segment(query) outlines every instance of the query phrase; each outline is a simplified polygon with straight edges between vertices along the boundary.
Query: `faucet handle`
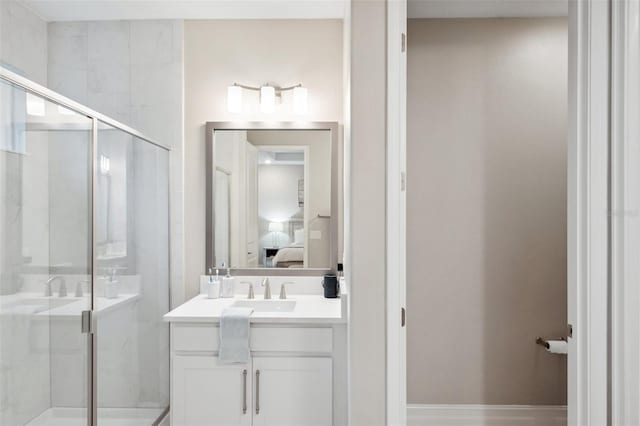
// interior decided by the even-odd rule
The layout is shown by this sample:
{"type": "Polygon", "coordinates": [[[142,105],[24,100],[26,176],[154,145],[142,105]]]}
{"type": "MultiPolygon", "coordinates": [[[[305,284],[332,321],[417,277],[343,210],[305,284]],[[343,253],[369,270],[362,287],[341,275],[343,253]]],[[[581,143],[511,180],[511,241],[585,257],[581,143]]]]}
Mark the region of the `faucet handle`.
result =
{"type": "Polygon", "coordinates": [[[294,284],[294,282],[289,281],[281,283],[281,286],[279,298],[283,300],[287,298],[286,296],[286,292],[285,287],[287,284],[294,284]]]}
{"type": "Polygon", "coordinates": [[[242,284],[249,284],[249,288],[248,292],[247,299],[254,299],[255,297],[253,284],[252,282],[244,281],[239,282],[242,284]]]}

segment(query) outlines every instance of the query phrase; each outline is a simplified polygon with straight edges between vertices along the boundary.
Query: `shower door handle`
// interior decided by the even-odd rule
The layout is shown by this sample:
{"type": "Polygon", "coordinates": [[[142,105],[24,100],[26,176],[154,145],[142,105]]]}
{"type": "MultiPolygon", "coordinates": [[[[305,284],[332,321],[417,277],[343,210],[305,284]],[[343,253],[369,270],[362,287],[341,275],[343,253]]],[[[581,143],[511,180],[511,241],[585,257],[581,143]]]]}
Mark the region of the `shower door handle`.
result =
{"type": "Polygon", "coordinates": [[[86,310],[81,312],[81,333],[86,334],[93,334],[92,317],[92,311],[88,310],[86,310]]]}

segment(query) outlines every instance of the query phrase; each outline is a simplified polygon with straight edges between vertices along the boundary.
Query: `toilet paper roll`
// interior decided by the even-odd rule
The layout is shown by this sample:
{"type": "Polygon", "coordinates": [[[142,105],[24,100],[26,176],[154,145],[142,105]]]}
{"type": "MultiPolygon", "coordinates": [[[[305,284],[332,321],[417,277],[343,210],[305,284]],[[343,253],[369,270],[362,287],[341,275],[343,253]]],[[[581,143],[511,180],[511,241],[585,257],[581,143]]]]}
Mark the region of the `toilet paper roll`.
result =
{"type": "Polygon", "coordinates": [[[558,354],[567,354],[567,342],[563,340],[549,340],[546,342],[548,346],[546,350],[551,353],[558,354]]]}

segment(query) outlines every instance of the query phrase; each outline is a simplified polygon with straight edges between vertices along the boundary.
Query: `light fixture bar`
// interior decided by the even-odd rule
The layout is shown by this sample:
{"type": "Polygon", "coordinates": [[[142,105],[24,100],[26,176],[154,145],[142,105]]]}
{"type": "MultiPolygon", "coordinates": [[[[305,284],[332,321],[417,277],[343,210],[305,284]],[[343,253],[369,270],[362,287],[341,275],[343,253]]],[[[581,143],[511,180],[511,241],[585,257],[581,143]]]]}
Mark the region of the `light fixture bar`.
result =
{"type": "Polygon", "coordinates": [[[227,110],[232,113],[239,113],[243,111],[242,98],[242,91],[245,90],[259,92],[260,112],[267,114],[275,112],[276,101],[281,99],[283,92],[292,91],[293,97],[293,112],[299,115],[303,115],[307,113],[307,104],[308,90],[301,83],[289,86],[283,87],[278,86],[267,83],[265,85],[258,87],[237,83],[227,87],[227,110]]]}
{"type": "Polygon", "coordinates": [[[265,84],[264,86],[258,87],[246,85],[238,83],[233,83],[233,86],[239,87],[246,90],[256,91],[258,92],[260,91],[262,87],[267,86],[272,87],[275,89],[276,95],[280,94],[281,92],[290,91],[296,88],[301,87],[303,87],[301,83],[295,85],[283,87],[276,86],[271,84],[265,84]]]}

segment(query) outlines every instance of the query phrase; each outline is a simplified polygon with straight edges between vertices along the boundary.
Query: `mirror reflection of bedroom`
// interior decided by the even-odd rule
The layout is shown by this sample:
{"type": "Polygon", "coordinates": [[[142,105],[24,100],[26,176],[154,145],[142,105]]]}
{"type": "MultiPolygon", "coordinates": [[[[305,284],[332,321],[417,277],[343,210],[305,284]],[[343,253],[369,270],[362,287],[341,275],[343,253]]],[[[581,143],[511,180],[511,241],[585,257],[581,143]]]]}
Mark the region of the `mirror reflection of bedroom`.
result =
{"type": "Polygon", "coordinates": [[[331,181],[331,143],[329,130],[215,130],[214,216],[215,262],[216,266],[229,265],[234,268],[320,268],[329,267],[330,241],[331,181]]]}

